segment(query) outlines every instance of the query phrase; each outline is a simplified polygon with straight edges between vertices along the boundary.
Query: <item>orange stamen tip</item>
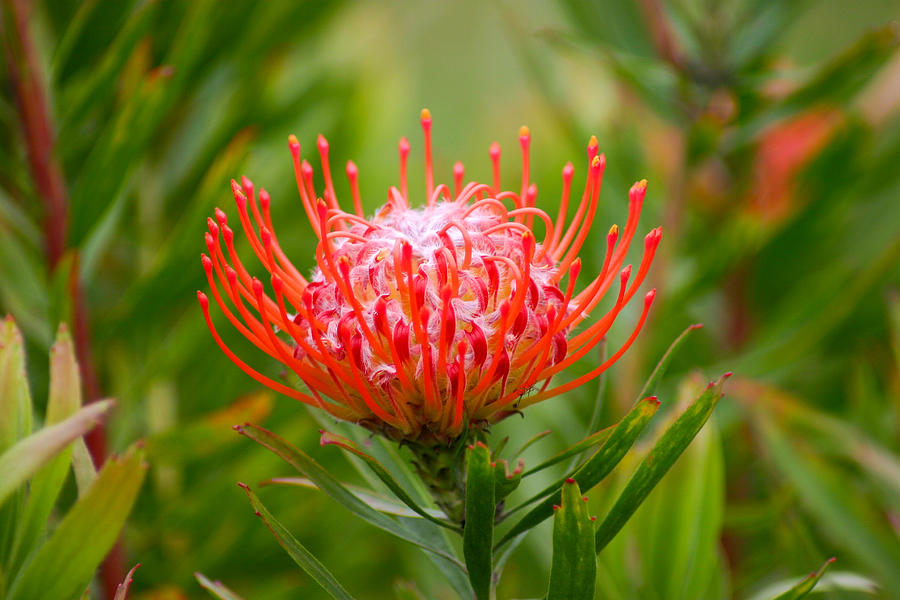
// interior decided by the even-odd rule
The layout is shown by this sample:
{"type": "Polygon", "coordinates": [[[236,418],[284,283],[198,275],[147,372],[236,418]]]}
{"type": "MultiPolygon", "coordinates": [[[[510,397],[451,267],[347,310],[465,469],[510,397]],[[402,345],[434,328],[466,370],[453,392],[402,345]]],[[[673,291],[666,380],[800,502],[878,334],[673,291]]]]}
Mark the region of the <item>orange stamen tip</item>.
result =
{"type": "Polygon", "coordinates": [[[295,148],[299,150],[299,142],[296,136],[292,134],[290,134],[288,139],[291,150],[294,150],[295,148]]]}
{"type": "Polygon", "coordinates": [[[599,167],[603,161],[601,157],[603,155],[598,155],[593,158],[591,162],[591,167],[595,169],[599,167]]]}
{"type": "Polygon", "coordinates": [[[520,127],[519,134],[521,140],[526,141],[531,138],[530,137],[530,131],[528,127],[524,125],[520,127]]]}
{"type": "Polygon", "coordinates": [[[613,237],[617,237],[619,232],[619,230],[618,225],[614,224],[610,227],[608,234],[608,236],[613,237]]]}
{"type": "Polygon", "coordinates": [[[643,179],[633,185],[633,190],[637,192],[642,191],[646,189],[648,183],[646,179],[643,179]]]}
{"type": "Polygon", "coordinates": [[[598,148],[599,144],[598,140],[596,136],[592,135],[589,141],[588,146],[590,148],[598,148]]]}
{"type": "Polygon", "coordinates": [[[425,108],[423,108],[420,114],[420,117],[423,122],[426,121],[430,121],[432,118],[429,109],[425,108]]]}

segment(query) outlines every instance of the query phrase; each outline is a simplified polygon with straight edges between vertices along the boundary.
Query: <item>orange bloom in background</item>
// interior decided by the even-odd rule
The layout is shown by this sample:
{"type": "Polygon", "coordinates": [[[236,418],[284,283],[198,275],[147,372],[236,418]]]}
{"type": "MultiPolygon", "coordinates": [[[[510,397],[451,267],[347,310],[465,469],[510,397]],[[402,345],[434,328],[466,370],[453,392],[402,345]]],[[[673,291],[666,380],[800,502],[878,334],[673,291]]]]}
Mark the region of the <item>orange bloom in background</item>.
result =
{"type": "Polygon", "coordinates": [[[596,214],[605,162],[594,137],[588,145],[588,171],[582,197],[567,225],[573,170],[571,162],[562,169],[561,207],[555,220],[536,206],[537,188],[529,179],[529,129],[520,130],[522,157],[521,189],[501,192],[499,144],[491,145],[492,185],[466,180],[461,162],[453,167],[453,186],[434,183],[430,113],[423,109],[421,120],[425,141],[425,206],[411,208],[406,172],[410,146],[405,138],[400,141],[400,186],[390,188],[387,203],[368,219],[363,216],[356,165],[349,161],[346,168],[355,211],[341,210],[334,189],[327,140],[317,138],[325,187],[320,197],[313,185],[313,168],[301,158],[299,142],[289,137],[301,202],[318,240],[315,269],[307,279],[283,253],[270,218],[270,196],[246,179],[231,184],[241,226],[257,257],[270,274],[269,286],[250,274],[235,251],[234,234],[222,210],[208,220],[207,249],[201,260],[215,301],[227,319],[260,350],[284,364],[305,384],[308,394],[268,378],[248,366],[225,345],[212,323],[207,295],[197,292],[211,335],[230,359],[254,379],[281,393],[395,439],[443,444],[532,404],[571,390],[598,376],[624,354],[644,323],[656,290],[646,293],[642,313],[630,338],[602,364],[573,381],[551,388],[551,378],[586,355],[602,340],[625,305],[634,297],[648,270],[662,235],[659,227],[644,237],[644,254],[636,273],[623,263],[637,228],[647,182],[636,183],[630,190],[627,222],[622,232],[613,224],[607,237],[603,269],[575,294],[581,263],[577,257],[596,214]],[[575,332],[618,280],[615,305],[594,322],[575,332]],[[542,223],[543,237],[538,241],[532,227],[536,219],[542,223]]]}
{"type": "Polygon", "coordinates": [[[777,124],[764,133],[758,146],[751,200],[751,206],[767,221],[780,221],[797,210],[796,179],[799,172],[822,151],[835,132],[842,116],[834,109],[818,109],[803,113],[777,124]]]}

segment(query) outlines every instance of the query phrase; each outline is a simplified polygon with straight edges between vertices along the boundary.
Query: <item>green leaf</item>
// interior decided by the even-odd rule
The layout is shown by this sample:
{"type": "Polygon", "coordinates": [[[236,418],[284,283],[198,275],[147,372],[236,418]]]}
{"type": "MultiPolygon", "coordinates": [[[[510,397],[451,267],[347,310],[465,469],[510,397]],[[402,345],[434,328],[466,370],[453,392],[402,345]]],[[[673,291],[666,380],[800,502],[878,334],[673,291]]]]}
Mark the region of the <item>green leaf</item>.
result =
{"type": "Polygon", "coordinates": [[[709,385],[707,389],[678,418],[664,433],[656,443],[650,453],[642,462],[597,530],[596,535],[596,548],[599,553],[612,538],[616,535],[653,488],[666,473],[705,424],[722,394],[722,386],[729,373],[709,385]]]}
{"type": "Polygon", "coordinates": [[[0,473],[5,474],[0,480],[0,506],[21,485],[52,458],[60,452],[74,440],[89,431],[102,420],[114,404],[112,400],[104,400],[87,405],[71,417],[58,424],[44,428],[21,441],[0,456],[0,473]]]}
{"type": "Polygon", "coordinates": [[[579,486],[574,479],[569,479],[562,485],[562,503],[555,511],[553,535],[553,554],[547,600],[593,600],[596,575],[596,558],[593,522],[588,512],[587,498],[582,496],[579,486]]]}
{"type": "MultiPolygon", "coordinates": [[[[25,354],[23,338],[12,317],[8,315],[0,325],[0,455],[32,432],[32,402],[25,367],[25,354]]],[[[25,489],[19,489],[14,500],[5,504],[0,495],[0,564],[6,565],[18,529],[25,498],[25,489]]]]}
{"type": "MultiPolygon", "coordinates": [[[[84,496],[79,499],[63,519],[53,534],[18,575],[10,589],[8,600],[27,600],[35,598],[73,598],[80,594],[88,585],[95,571],[114,543],[132,507],[145,476],[146,467],[143,462],[143,451],[133,445],[123,457],[109,459],[101,470],[95,482],[84,496]]],[[[95,403],[83,408],[82,412],[99,404],[95,403]]]]}
{"type": "Polygon", "coordinates": [[[438,525],[457,532],[461,532],[460,528],[454,524],[432,515],[419,505],[381,464],[373,457],[359,449],[357,445],[349,439],[321,430],[320,445],[336,445],[361,458],[372,471],[388,488],[400,500],[416,513],[426,519],[438,525]]]}
{"type": "MultiPolygon", "coordinates": [[[[72,455],[72,445],[65,448],[50,460],[33,478],[24,512],[19,522],[10,562],[12,572],[16,572],[26,557],[36,546],[67,476],[72,455]]],[[[50,427],[74,415],[81,407],[81,390],[80,377],[71,338],[66,325],[60,324],[56,341],[50,351],[50,389],[45,423],[50,427]]]]}
{"type": "MultiPolygon", "coordinates": [[[[660,403],[656,397],[650,397],[642,400],[635,405],[616,426],[605,442],[592,457],[568,477],[581,481],[585,491],[589,490],[609,474],[621,460],[632,446],[658,409],[660,403]]],[[[561,489],[566,477],[545,489],[511,511],[511,513],[538,499],[547,497],[514,525],[496,545],[499,547],[520,533],[529,530],[553,514],[553,506],[561,502],[561,489]]]]}
{"type": "Polygon", "coordinates": [[[369,523],[398,537],[436,554],[456,564],[461,568],[463,567],[459,560],[446,552],[435,547],[397,521],[381,513],[364,503],[310,457],[273,433],[252,424],[247,424],[243,426],[236,426],[235,430],[278,455],[299,472],[307,477],[321,490],[344,507],[369,523]]]}
{"type": "Polygon", "coordinates": [[[240,484],[246,492],[255,511],[275,537],[278,542],[295,562],[333,598],[340,600],[353,600],[352,596],[347,592],[327,569],[286,529],[276,520],[246,484],[240,484]]]}
{"type": "Polygon", "coordinates": [[[831,558],[823,564],[817,572],[813,572],[786,592],[776,597],[774,600],[798,600],[809,594],[820,580],[831,563],[835,562],[835,558],[831,558]]]}
{"type": "Polygon", "coordinates": [[[72,461],[72,465],[79,497],[84,495],[96,479],[97,473],[94,463],[83,437],[75,440],[73,446],[72,461]]]}
{"type": "Polygon", "coordinates": [[[496,513],[494,469],[491,464],[490,452],[487,446],[480,441],[467,449],[465,521],[463,537],[463,552],[469,574],[469,578],[478,600],[489,600],[491,583],[493,530],[496,513]]]}
{"type": "Polygon", "coordinates": [[[7,316],[0,327],[0,452],[3,452],[31,433],[32,425],[32,403],[25,368],[25,357],[24,342],[15,322],[11,316],[7,316]]]}
{"type": "Polygon", "coordinates": [[[219,581],[212,581],[199,572],[195,572],[194,576],[203,588],[210,592],[213,596],[222,600],[244,600],[239,596],[225,586],[219,581]]]}
{"type": "MultiPolygon", "coordinates": [[[[672,600],[724,597],[723,567],[720,548],[725,497],[724,457],[719,432],[711,418],[666,475],[658,483],[618,534],[599,555],[598,570],[598,596],[605,598],[628,598],[636,596],[672,600]]],[[[703,388],[702,380],[691,377],[679,389],[677,407],[682,407],[693,401],[703,388]]],[[[605,490],[606,509],[612,504],[628,480],[630,473],[622,473],[615,484],[605,490]]],[[[632,466],[637,468],[641,456],[636,452],[628,458],[632,466]]],[[[666,415],[667,422],[673,422],[681,411],[677,409],[666,415]]],[[[663,435],[665,426],[657,428],[657,437],[663,435]]],[[[647,452],[652,448],[652,442],[644,445],[647,452]]]]}
{"type": "Polygon", "coordinates": [[[845,548],[870,569],[893,596],[900,596],[900,572],[896,567],[900,562],[900,541],[878,524],[882,518],[877,510],[862,498],[858,498],[847,485],[845,475],[811,452],[807,451],[788,434],[776,426],[771,417],[759,411],[754,411],[754,422],[774,466],[792,485],[800,502],[819,524],[823,532],[834,542],[845,548]]]}

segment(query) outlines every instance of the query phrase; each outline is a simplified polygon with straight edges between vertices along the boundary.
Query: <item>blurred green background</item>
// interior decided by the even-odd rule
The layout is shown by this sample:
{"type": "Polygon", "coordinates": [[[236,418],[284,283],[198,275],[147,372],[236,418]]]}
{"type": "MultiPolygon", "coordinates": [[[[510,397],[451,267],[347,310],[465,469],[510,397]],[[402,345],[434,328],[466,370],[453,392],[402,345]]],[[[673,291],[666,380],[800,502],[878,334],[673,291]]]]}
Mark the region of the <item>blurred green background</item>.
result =
{"type": "MultiPolygon", "coordinates": [[[[92,393],[120,400],[106,435],[110,452],[146,439],[151,473],[124,533],[124,560],[143,563],[134,583],[135,598],[204,598],[193,572],[220,579],[247,598],[326,598],[286,556],[254,515],[236,481],[255,483],[288,473],[278,459],[231,432],[231,425],[248,420],[266,425],[351,481],[359,476],[331,449],[318,447],[318,421],[301,406],[261,391],[217,350],[203,323],[194,292],[207,286],[200,263],[206,219],[217,205],[234,214],[228,179],[244,174],[270,191],[279,239],[298,267],[313,265],[311,232],[296,194],[286,136],[296,134],[309,157],[318,132],[329,138],[334,169],[350,158],[359,166],[364,207],[373,212],[397,177],[396,141],[405,134],[413,145],[410,189],[424,189],[418,111],[428,106],[434,117],[436,171],[448,183],[454,160],[464,161],[467,178],[489,179],[488,146],[496,139],[504,148],[504,183],[517,185],[517,127],[530,125],[539,206],[555,215],[563,164],[574,161],[577,181],[585,174],[584,146],[595,133],[608,164],[595,230],[582,253],[586,274],[600,270],[608,225],[625,222],[628,186],[645,177],[650,183],[640,235],[661,223],[665,233],[649,282],[660,291],[652,317],[635,346],[604,380],[538,406],[496,428],[516,446],[543,429],[554,432],[524,454],[531,465],[582,436],[597,404],[605,424],[621,417],[672,338],[693,322],[706,324],[676,357],[660,393],[665,408],[695,379],[735,371],[711,425],[601,559],[600,598],[694,598],[751,598],[770,583],[799,577],[836,555],[835,570],[877,582],[875,597],[900,598],[900,68],[896,1],[731,1],[387,2],[4,0],[0,117],[0,313],[13,313],[29,342],[29,370],[36,399],[45,398],[46,354],[58,321],[80,322],[80,356],[97,377],[92,393]],[[63,253],[47,251],[48,192],[27,153],[34,145],[21,100],[46,118],[54,138],[43,146],[58,166],[67,213],[63,253]],[[45,90],[46,111],[26,93],[30,82],[45,90]],[[32,48],[19,53],[24,23],[32,48]],[[689,550],[678,563],[673,538],[689,550]]],[[[272,487],[258,490],[269,508],[361,599],[393,597],[396,582],[414,581],[426,599],[455,597],[430,561],[309,490],[272,487]]],[[[500,598],[536,597],[544,593],[549,565],[548,526],[516,550],[500,588],[500,598]]],[[[224,326],[231,347],[271,377],[279,372],[224,326]]],[[[610,335],[610,348],[626,338],[637,313],[630,309],[610,335]]],[[[822,591],[822,598],[873,597],[866,591],[822,591]]],[[[337,194],[349,199],[347,182],[339,177],[337,194]]]]}

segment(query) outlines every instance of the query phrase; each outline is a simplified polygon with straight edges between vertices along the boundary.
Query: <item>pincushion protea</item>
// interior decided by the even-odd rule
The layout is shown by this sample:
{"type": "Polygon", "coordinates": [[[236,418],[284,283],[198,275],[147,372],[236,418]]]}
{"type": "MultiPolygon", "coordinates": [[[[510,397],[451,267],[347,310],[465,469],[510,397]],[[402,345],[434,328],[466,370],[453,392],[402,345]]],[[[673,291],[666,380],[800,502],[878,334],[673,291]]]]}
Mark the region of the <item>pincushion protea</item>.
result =
{"type": "Polygon", "coordinates": [[[563,168],[560,209],[555,221],[535,205],[538,190],[529,177],[530,132],[524,126],[519,133],[522,153],[521,190],[500,191],[500,145],[491,145],[492,185],[464,181],[464,167],[458,162],[453,169],[453,188],[434,184],[430,113],[425,109],[420,117],[425,139],[426,204],[419,208],[411,208],[406,174],[409,145],[405,138],[400,141],[400,187],[390,187],[387,203],[368,220],[362,214],[356,165],[349,161],[346,168],[355,212],[344,212],[338,204],[330,168],[328,142],[320,135],[318,142],[325,188],[320,198],[313,186],[313,169],[300,155],[300,145],[292,135],[289,142],[300,198],[318,240],[315,271],[306,279],[285,256],[271,223],[269,195],[246,179],[231,183],[240,223],[256,255],[270,274],[271,292],[246,269],[235,250],[234,235],[223,211],[217,209],[205,237],[209,254],[201,256],[212,294],[227,319],[260,350],[286,365],[305,385],[309,394],[270,379],[248,366],[225,345],[211,321],[206,294],[197,292],[206,320],[218,346],[247,374],[272,389],[395,439],[426,445],[445,444],[536,402],[561,394],[597,376],[622,356],[642,327],[656,291],[647,292],[637,327],[621,348],[590,372],[557,387],[549,387],[552,377],[583,357],[602,340],[623,308],[636,293],[649,268],[662,234],[658,227],[645,236],[643,257],[635,275],[623,263],[637,227],[647,182],[636,183],[630,190],[627,222],[622,233],[614,224],[606,237],[606,254],[601,272],[575,293],[581,263],[577,255],[586,239],[596,212],[605,162],[594,137],[588,145],[588,170],[583,193],[572,220],[566,225],[574,168],[570,162],[563,168]],[[592,324],[572,334],[618,281],[615,305],[592,324]],[[543,237],[539,243],[532,228],[535,218],[543,223],[543,237]]]}

